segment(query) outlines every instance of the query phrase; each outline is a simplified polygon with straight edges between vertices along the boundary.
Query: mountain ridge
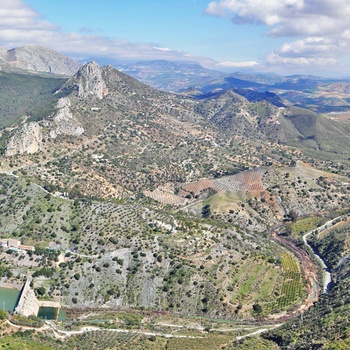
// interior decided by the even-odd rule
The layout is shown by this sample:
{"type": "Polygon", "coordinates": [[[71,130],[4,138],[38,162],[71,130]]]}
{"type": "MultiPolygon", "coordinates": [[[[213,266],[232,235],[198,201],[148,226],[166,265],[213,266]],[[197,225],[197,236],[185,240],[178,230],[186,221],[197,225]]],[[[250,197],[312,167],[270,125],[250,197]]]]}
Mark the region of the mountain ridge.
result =
{"type": "Polygon", "coordinates": [[[46,47],[37,45],[30,45],[9,49],[1,48],[0,53],[0,59],[5,65],[4,69],[11,69],[11,67],[24,71],[36,72],[53,74],[57,75],[70,76],[76,73],[81,66],[81,64],[74,60],[66,56],[46,47]]]}

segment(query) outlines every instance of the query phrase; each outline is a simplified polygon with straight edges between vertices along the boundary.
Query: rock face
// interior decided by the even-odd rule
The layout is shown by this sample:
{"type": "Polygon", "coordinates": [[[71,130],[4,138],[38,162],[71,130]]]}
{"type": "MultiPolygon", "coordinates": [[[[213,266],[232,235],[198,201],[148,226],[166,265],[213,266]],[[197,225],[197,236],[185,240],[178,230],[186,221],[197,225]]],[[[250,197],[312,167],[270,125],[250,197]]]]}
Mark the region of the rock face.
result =
{"type": "Polygon", "coordinates": [[[0,56],[3,62],[7,63],[13,67],[26,70],[40,72],[44,72],[70,76],[76,73],[81,66],[81,64],[72,59],[65,56],[55,51],[45,47],[34,45],[32,46],[26,46],[7,50],[0,47],[0,56]]]}
{"type": "Polygon", "coordinates": [[[95,96],[101,99],[108,94],[108,90],[105,82],[103,78],[99,65],[94,61],[85,65],[80,69],[76,75],[76,77],[79,97],[83,97],[83,98],[91,96],[95,96]]]}
{"type": "Polygon", "coordinates": [[[56,123],[56,128],[50,132],[50,137],[55,138],[59,135],[65,135],[78,136],[84,134],[84,129],[75,119],[70,110],[71,104],[69,98],[61,98],[58,102],[56,107],[58,111],[54,118],[54,122],[56,123]]]}
{"type": "Polygon", "coordinates": [[[42,136],[41,129],[38,123],[34,123],[25,124],[19,129],[15,133],[10,139],[7,145],[5,152],[5,156],[12,156],[18,154],[22,154],[26,153],[31,154],[36,152],[40,150],[42,145],[42,136]]]}

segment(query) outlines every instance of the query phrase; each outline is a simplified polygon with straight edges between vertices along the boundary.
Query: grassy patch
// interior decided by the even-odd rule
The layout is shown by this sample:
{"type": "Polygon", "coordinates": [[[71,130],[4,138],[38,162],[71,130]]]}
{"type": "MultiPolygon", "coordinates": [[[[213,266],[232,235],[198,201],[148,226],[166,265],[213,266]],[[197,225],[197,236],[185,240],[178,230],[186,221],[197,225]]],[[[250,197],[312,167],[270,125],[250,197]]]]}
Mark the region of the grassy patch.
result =
{"type": "Polygon", "coordinates": [[[321,225],[326,221],[324,217],[308,217],[299,220],[294,223],[290,223],[287,225],[290,229],[293,236],[298,236],[314,229],[321,225]]]}
{"type": "MultiPolygon", "coordinates": [[[[233,293],[230,301],[234,304],[240,303],[250,310],[251,307],[255,302],[263,305],[270,305],[273,301],[275,297],[274,293],[279,287],[280,282],[278,278],[280,274],[280,269],[275,265],[267,262],[261,259],[247,259],[242,265],[237,267],[236,272],[232,279],[232,283],[228,290],[232,289],[233,293]]],[[[270,308],[264,308],[264,311],[268,312],[270,308]]]]}
{"type": "Polygon", "coordinates": [[[217,350],[222,349],[222,346],[228,343],[232,338],[226,335],[206,335],[202,337],[204,338],[189,339],[173,338],[168,341],[166,349],[171,350],[204,350],[202,349],[211,350],[217,350]]]}
{"type": "Polygon", "coordinates": [[[263,339],[259,337],[249,337],[233,343],[224,348],[226,350],[272,350],[276,349],[276,344],[268,340],[263,339]]]}

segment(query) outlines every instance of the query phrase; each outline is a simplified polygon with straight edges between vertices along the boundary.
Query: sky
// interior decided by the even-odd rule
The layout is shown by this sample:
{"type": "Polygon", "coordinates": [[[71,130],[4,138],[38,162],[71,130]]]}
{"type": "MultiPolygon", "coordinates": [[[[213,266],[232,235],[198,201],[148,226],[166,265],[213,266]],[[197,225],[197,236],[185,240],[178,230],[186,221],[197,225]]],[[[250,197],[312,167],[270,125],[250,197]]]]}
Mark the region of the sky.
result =
{"type": "Polygon", "coordinates": [[[247,69],[259,72],[272,72],[284,75],[299,74],[315,74],[325,76],[349,76],[350,54],[350,0],[145,0],[0,0],[0,47],[10,48],[33,44],[46,46],[81,61],[94,59],[106,62],[138,61],[160,59],[197,62],[207,68],[232,72],[247,69]]]}

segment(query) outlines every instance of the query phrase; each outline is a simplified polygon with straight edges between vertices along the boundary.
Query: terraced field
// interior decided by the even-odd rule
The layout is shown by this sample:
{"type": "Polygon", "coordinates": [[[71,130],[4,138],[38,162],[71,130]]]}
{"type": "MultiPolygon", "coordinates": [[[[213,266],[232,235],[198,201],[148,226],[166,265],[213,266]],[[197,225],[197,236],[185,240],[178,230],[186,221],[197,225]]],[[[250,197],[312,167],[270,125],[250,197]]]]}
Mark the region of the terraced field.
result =
{"type": "Polygon", "coordinates": [[[258,303],[262,306],[263,312],[272,313],[294,304],[303,298],[304,294],[302,275],[300,268],[295,257],[289,253],[282,253],[280,257],[281,261],[280,267],[272,263],[262,260],[257,261],[256,258],[252,259],[246,259],[243,263],[239,264],[233,273],[231,282],[227,289],[230,296],[230,302],[233,304],[239,304],[251,307],[254,303],[258,303]]]}
{"type": "Polygon", "coordinates": [[[205,191],[212,191],[216,193],[247,191],[247,192],[254,191],[262,191],[265,189],[262,181],[262,176],[265,171],[265,168],[261,167],[254,169],[243,171],[234,175],[226,176],[216,179],[206,179],[186,184],[182,186],[177,195],[164,191],[161,189],[157,189],[153,191],[145,191],[144,194],[149,197],[164,204],[180,206],[186,204],[188,198],[197,197],[205,191]]]}
{"type": "Polygon", "coordinates": [[[178,206],[185,205],[187,201],[186,199],[176,195],[172,193],[166,192],[162,190],[158,189],[153,190],[155,191],[145,191],[144,193],[146,196],[151,198],[163,204],[168,205],[178,206]]]}
{"type": "Polygon", "coordinates": [[[140,335],[136,333],[130,332],[129,333],[123,332],[93,331],[82,335],[78,335],[70,338],[67,344],[66,343],[67,347],[63,346],[62,345],[62,349],[70,349],[78,344],[80,349],[92,350],[97,349],[141,349],[141,344],[143,344],[143,349],[149,349],[148,344],[146,337],[140,335]]]}
{"type": "Polygon", "coordinates": [[[223,177],[218,179],[197,181],[186,185],[182,187],[183,192],[192,193],[195,195],[199,195],[203,190],[211,188],[216,192],[223,192],[230,191],[234,192],[239,191],[261,191],[265,189],[262,183],[262,175],[264,171],[264,167],[255,169],[244,171],[237,174],[223,177]]]}
{"type": "Polygon", "coordinates": [[[300,268],[297,262],[295,257],[288,253],[282,253],[281,256],[283,272],[283,282],[280,289],[279,296],[275,303],[275,307],[279,309],[292,305],[302,298],[304,294],[302,275],[300,268]]]}
{"type": "Polygon", "coordinates": [[[247,259],[238,268],[233,276],[231,286],[227,289],[233,291],[230,302],[234,304],[252,305],[257,302],[268,305],[268,304],[273,302],[274,297],[273,293],[276,288],[280,271],[278,267],[263,260],[256,261],[251,259],[247,259]]]}

